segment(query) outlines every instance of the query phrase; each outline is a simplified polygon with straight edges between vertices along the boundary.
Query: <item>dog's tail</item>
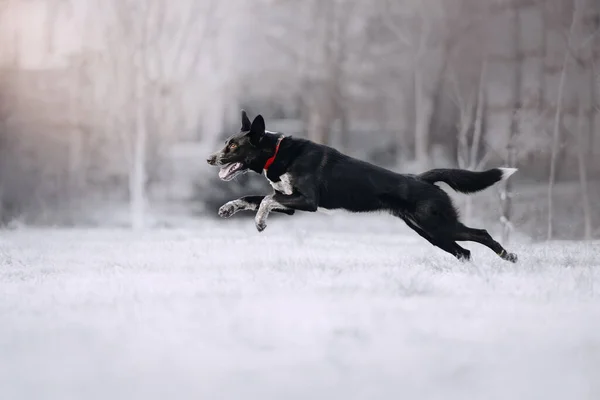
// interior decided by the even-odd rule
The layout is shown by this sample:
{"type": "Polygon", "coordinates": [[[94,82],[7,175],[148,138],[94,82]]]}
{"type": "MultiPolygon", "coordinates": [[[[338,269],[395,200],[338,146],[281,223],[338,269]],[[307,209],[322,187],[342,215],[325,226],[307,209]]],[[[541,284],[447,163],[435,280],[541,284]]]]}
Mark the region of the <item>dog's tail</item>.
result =
{"type": "Polygon", "coordinates": [[[432,184],[436,182],[443,182],[447,184],[453,189],[458,192],[465,193],[474,193],[485,189],[502,180],[506,180],[518,170],[515,168],[495,168],[485,171],[477,172],[459,169],[434,169],[418,175],[419,178],[432,184]]]}

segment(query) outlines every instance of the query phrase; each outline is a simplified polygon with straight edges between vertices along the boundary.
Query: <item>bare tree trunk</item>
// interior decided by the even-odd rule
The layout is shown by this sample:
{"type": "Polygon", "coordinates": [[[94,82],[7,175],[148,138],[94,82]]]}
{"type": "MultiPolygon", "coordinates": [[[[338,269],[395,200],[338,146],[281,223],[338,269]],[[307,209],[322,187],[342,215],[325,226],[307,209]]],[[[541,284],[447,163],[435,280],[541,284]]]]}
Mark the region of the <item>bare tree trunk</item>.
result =
{"type": "Polygon", "coordinates": [[[82,135],[78,124],[70,127],[69,150],[69,172],[68,177],[70,194],[69,197],[72,198],[82,189],[83,181],[82,165],[83,163],[83,144],[82,135]]]}
{"type": "MultiPolygon", "coordinates": [[[[485,89],[488,58],[486,49],[486,53],[482,62],[478,91],[477,102],[475,113],[474,129],[469,158],[469,170],[473,171],[480,169],[479,162],[479,149],[483,132],[483,118],[485,98],[485,89]]],[[[469,223],[472,219],[472,213],[473,207],[472,196],[466,196],[465,203],[465,222],[469,223]]]]}
{"type": "Polygon", "coordinates": [[[316,48],[321,58],[320,61],[321,65],[318,68],[319,75],[311,87],[312,94],[310,103],[309,114],[309,138],[315,142],[327,145],[331,144],[331,131],[335,117],[336,112],[335,107],[335,98],[336,92],[334,71],[335,58],[335,54],[333,50],[333,43],[335,39],[335,35],[334,26],[332,20],[334,16],[335,6],[332,1],[326,2],[315,2],[316,7],[314,8],[316,48]]]}
{"type": "Polygon", "coordinates": [[[328,145],[330,144],[330,136],[332,124],[331,112],[329,108],[329,104],[326,105],[322,103],[329,103],[326,99],[321,96],[317,96],[313,101],[309,116],[309,138],[313,141],[323,144],[328,145]]]}
{"type": "Polygon", "coordinates": [[[566,77],[567,57],[564,62],[559,85],[558,98],[558,102],[556,108],[556,112],[553,132],[553,137],[551,154],[550,169],[547,198],[548,204],[547,227],[547,240],[551,240],[553,236],[553,219],[554,215],[553,204],[553,193],[556,175],[556,167],[560,143],[560,134],[561,130],[560,127],[562,108],[562,101],[564,89],[564,84],[566,77]]]}
{"type": "Polygon", "coordinates": [[[442,58],[442,64],[436,78],[431,101],[432,108],[430,115],[429,123],[427,128],[430,135],[435,133],[439,128],[439,123],[438,125],[440,111],[443,99],[444,85],[446,74],[450,63],[449,60],[451,51],[449,41],[448,39],[445,44],[444,51],[442,58]]]}
{"type": "MultiPolygon", "coordinates": [[[[69,200],[73,200],[81,188],[82,174],[82,163],[83,143],[80,128],[80,117],[78,108],[79,100],[79,80],[78,77],[71,82],[71,91],[69,101],[70,114],[69,123],[68,158],[68,174],[69,200]]],[[[79,66],[76,66],[76,75],[78,76],[79,66]]]]}
{"type": "Polygon", "coordinates": [[[415,157],[420,169],[426,169],[429,164],[429,121],[431,117],[432,109],[431,99],[429,97],[425,92],[424,85],[424,78],[422,73],[417,66],[414,73],[415,93],[415,157]]]}
{"type": "Polygon", "coordinates": [[[84,189],[85,181],[84,154],[84,141],[82,127],[81,103],[83,100],[83,91],[85,68],[85,54],[77,58],[73,67],[73,77],[71,81],[71,88],[69,102],[69,110],[70,116],[69,120],[68,173],[69,201],[75,200],[84,189]]]}
{"type": "Polygon", "coordinates": [[[4,224],[5,223],[4,218],[4,193],[3,184],[1,180],[0,182],[0,226],[4,224]]]}
{"type": "Polygon", "coordinates": [[[595,51],[592,47],[592,56],[589,75],[591,81],[589,85],[590,107],[588,115],[588,135],[587,148],[588,156],[591,160],[595,154],[594,149],[595,144],[594,139],[596,132],[596,120],[597,112],[599,108],[598,101],[597,85],[598,85],[596,74],[596,68],[595,51]]]}
{"type": "Polygon", "coordinates": [[[594,159],[594,137],[596,133],[597,91],[598,82],[596,80],[596,63],[599,40],[598,35],[600,31],[600,7],[597,2],[593,2],[591,6],[592,10],[588,11],[588,17],[593,21],[591,29],[593,36],[588,48],[589,60],[589,104],[587,105],[582,101],[580,105],[578,127],[578,137],[579,145],[578,149],[579,173],[582,195],[582,202],[584,222],[584,237],[587,241],[592,238],[593,227],[592,222],[591,207],[589,197],[588,181],[589,162],[594,159]],[[583,128],[586,111],[587,109],[587,135],[583,132],[583,128]]]}
{"type": "Polygon", "coordinates": [[[540,46],[540,53],[539,74],[538,100],[537,98],[538,113],[542,116],[545,110],[546,100],[545,102],[546,94],[546,65],[547,43],[547,22],[546,1],[542,1],[539,6],[541,21],[541,32],[542,38],[540,46]]]}
{"type": "Polygon", "coordinates": [[[46,46],[46,50],[49,55],[53,54],[55,45],[54,41],[55,37],[55,31],[56,19],[58,12],[59,6],[58,2],[54,1],[46,1],[46,19],[45,24],[46,46]]]}
{"type": "Polygon", "coordinates": [[[556,109],[554,121],[552,149],[550,167],[550,172],[547,199],[548,203],[547,228],[547,240],[552,240],[554,231],[553,222],[554,215],[553,194],[556,177],[556,167],[561,137],[561,126],[562,106],[565,84],[567,76],[567,69],[570,57],[570,53],[571,43],[578,18],[579,7],[577,4],[573,12],[571,25],[569,30],[567,43],[563,61],[562,69],[559,82],[556,109]]]}
{"type": "MultiPolygon", "coordinates": [[[[468,134],[473,125],[475,108],[475,96],[471,92],[466,100],[460,93],[460,89],[457,84],[456,93],[457,91],[457,103],[459,111],[459,117],[457,145],[457,161],[459,169],[469,169],[472,163],[469,157],[470,153],[468,134]]],[[[469,223],[471,216],[471,211],[472,207],[471,196],[466,196],[465,199],[465,216],[464,214],[465,223],[469,223]]]]}
{"type": "MultiPolygon", "coordinates": [[[[519,128],[518,113],[521,108],[521,96],[522,74],[520,38],[521,34],[520,3],[514,3],[512,13],[512,36],[514,68],[514,75],[512,93],[513,110],[511,118],[509,137],[506,152],[506,159],[508,167],[516,167],[517,159],[515,144],[515,140],[518,134],[519,128]]],[[[503,226],[502,239],[502,243],[507,243],[512,229],[512,180],[508,179],[504,184],[501,192],[502,214],[500,219],[503,226]]]]}
{"type": "Polygon", "coordinates": [[[345,86],[346,78],[347,42],[347,21],[350,11],[346,11],[352,7],[352,2],[347,3],[346,0],[335,0],[333,8],[334,19],[336,22],[333,36],[334,38],[335,50],[332,55],[331,66],[332,74],[331,78],[334,85],[332,92],[335,114],[335,120],[339,123],[338,128],[339,142],[343,151],[350,152],[350,133],[349,114],[347,110],[347,106],[345,86]]]}
{"type": "Polygon", "coordinates": [[[415,125],[415,159],[420,169],[426,169],[430,163],[429,156],[430,137],[429,126],[433,106],[431,96],[425,91],[425,78],[423,74],[423,58],[426,52],[426,46],[430,31],[429,21],[424,23],[423,30],[420,35],[417,53],[415,57],[415,63],[413,67],[414,85],[415,125]]]}
{"type": "Polygon", "coordinates": [[[402,157],[409,155],[414,157],[408,148],[413,149],[415,148],[410,146],[410,142],[413,133],[410,129],[415,126],[415,98],[414,83],[411,79],[410,86],[401,88],[400,90],[407,93],[403,100],[404,100],[402,113],[404,118],[406,121],[406,127],[399,129],[397,125],[395,127],[396,160],[396,165],[399,166],[407,161],[402,157]]]}
{"type": "Polygon", "coordinates": [[[486,95],[485,96],[486,89],[487,69],[488,63],[487,52],[482,63],[480,78],[479,82],[477,102],[473,138],[470,155],[471,169],[477,169],[479,162],[479,148],[481,144],[481,140],[483,135],[483,121],[485,101],[486,95]]]}
{"type": "Polygon", "coordinates": [[[348,152],[351,150],[350,135],[349,128],[350,130],[350,125],[347,111],[345,105],[339,105],[338,112],[339,119],[340,123],[339,128],[340,126],[340,136],[341,134],[340,140],[342,151],[348,152]]]}
{"type": "Polygon", "coordinates": [[[141,71],[137,71],[136,83],[135,126],[135,132],[134,151],[132,161],[130,176],[130,193],[131,221],[133,230],[139,230],[144,228],[146,197],[145,189],[146,173],[145,167],[146,161],[146,153],[147,135],[145,119],[145,108],[143,92],[144,90],[144,80],[141,71]]]}
{"type": "Polygon", "coordinates": [[[468,138],[468,134],[471,127],[472,127],[474,106],[472,97],[465,101],[461,100],[459,105],[460,111],[460,120],[458,128],[458,134],[457,159],[459,168],[466,169],[470,167],[470,161],[468,157],[469,153],[468,138]]]}
{"type": "Polygon", "coordinates": [[[578,163],[579,171],[579,178],[581,187],[582,207],[584,222],[584,238],[587,240],[591,239],[592,234],[591,215],[591,211],[588,186],[586,151],[586,143],[584,131],[585,108],[586,108],[585,102],[580,102],[579,105],[578,121],[577,126],[578,163]]]}
{"type": "MultiPolygon", "coordinates": [[[[130,167],[130,177],[129,181],[130,189],[130,200],[131,222],[132,229],[136,230],[140,230],[144,228],[145,220],[146,194],[145,186],[146,180],[146,161],[147,139],[145,91],[146,84],[145,77],[144,53],[146,44],[145,41],[145,26],[141,26],[139,36],[135,51],[135,65],[134,69],[135,77],[134,95],[135,119],[135,137],[133,145],[133,155],[130,167]]],[[[140,23],[145,24],[145,20],[140,23]]]]}
{"type": "Polygon", "coordinates": [[[600,40],[598,32],[600,29],[600,6],[596,1],[592,6],[591,17],[595,22],[592,28],[594,35],[590,44],[590,59],[589,72],[590,82],[589,86],[590,96],[590,108],[588,116],[588,159],[593,159],[594,155],[594,145],[595,147],[594,139],[596,132],[596,120],[597,112],[600,106],[598,103],[598,90],[600,83],[599,78],[596,74],[597,68],[598,58],[600,54],[600,40]]]}

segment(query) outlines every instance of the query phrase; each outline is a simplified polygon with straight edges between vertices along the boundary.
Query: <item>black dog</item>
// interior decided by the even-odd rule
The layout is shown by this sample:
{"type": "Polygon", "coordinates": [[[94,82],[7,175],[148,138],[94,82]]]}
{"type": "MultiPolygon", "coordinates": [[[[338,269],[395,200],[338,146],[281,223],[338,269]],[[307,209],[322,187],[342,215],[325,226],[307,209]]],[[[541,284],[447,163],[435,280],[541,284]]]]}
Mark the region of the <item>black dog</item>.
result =
{"type": "Polygon", "coordinates": [[[259,114],[252,123],[243,110],[241,131],[227,140],[223,149],[207,158],[208,164],[221,166],[218,177],[227,181],[249,170],[259,173],[264,173],[274,189],[274,193],[266,196],[247,196],[227,203],[218,210],[221,217],[228,217],[242,210],[256,210],[255,224],[259,232],[266,228],[266,219],[271,211],[293,214],[295,210],[314,212],[319,208],[332,209],[343,209],[354,212],[386,211],[399,218],[429,242],[462,260],[470,260],[470,251],[459,246],[455,241],[472,241],[484,244],[506,261],[517,262],[517,255],[508,252],[484,230],[468,228],[459,221],[458,214],[449,197],[435,182],[444,182],[458,192],[469,193],[480,191],[513,174],[517,169],[497,168],[482,172],[475,172],[457,169],[434,169],[419,175],[402,175],[345,155],[332,148],[305,140],[266,131],[264,119],[259,114]]]}

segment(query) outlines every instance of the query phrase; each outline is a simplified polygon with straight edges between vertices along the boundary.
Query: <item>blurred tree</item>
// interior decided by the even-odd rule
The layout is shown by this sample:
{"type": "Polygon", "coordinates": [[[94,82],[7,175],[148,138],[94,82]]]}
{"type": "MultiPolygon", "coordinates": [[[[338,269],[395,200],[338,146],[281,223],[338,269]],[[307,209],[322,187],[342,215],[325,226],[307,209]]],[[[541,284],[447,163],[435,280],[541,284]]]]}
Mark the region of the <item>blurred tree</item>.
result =
{"type": "Polygon", "coordinates": [[[563,112],[563,100],[566,82],[568,75],[568,67],[571,60],[574,44],[576,31],[581,20],[581,14],[584,10],[582,0],[574,0],[573,5],[571,21],[569,29],[565,39],[566,41],[562,66],[558,88],[553,130],[552,150],[552,154],[550,162],[550,172],[548,188],[548,218],[547,239],[551,240],[553,237],[554,226],[553,222],[554,216],[553,192],[556,179],[557,159],[561,142],[561,119],[563,112]]]}
{"type": "MultiPolygon", "coordinates": [[[[577,143],[578,165],[579,175],[581,190],[582,207],[584,227],[584,239],[588,240],[591,239],[592,233],[592,216],[589,196],[588,173],[586,142],[584,129],[585,119],[585,111],[587,107],[584,101],[578,101],[578,122],[576,130],[577,137],[576,138],[577,143]]],[[[582,88],[581,93],[585,93],[584,88],[582,88]]]]}
{"type": "Polygon", "coordinates": [[[582,204],[583,220],[584,225],[583,234],[584,239],[588,240],[592,238],[593,231],[591,205],[589,197],[589,179],[590,161],[593,157],[593,151],[596,122],[597,85],[595,71],[598,38],[600,34],[600,7],[597,2],[591,1],[586,6],[586,10],[582,16],[584,32],[589,36],[585,36],[582,44],[579,48],[580,52],[574,55],[583,61],[578,64],[583,70],[583,74],[587,75],[588,79],[581,79],[578,85],[580,87],[578,91],[579,95],[577,100],[578,116],[576,134],[577,155],[582,204]],[[587,132],[585,126],[587,122],[587,132]]]}
{"type": "Polygon", "coordinates": [[[334,0],[328,1],[310,0],[302,2],[291,2],[287,0],[276,0],[268,3],[268,7],[260,11],[265,21],[264,37],[270,45],[289,58],[297,66],[294,70],[299,87],[299,96],[304,118],[307,124],[308,137],[318,143],[333,144],[333,131],[337,132],[338,146],[349,151],[349,107],[347,90],[356,82],[355,74],[349,69],[359,67],[350,63],[349,54],[358,52],[362,42],[356,36],[361,34],[356,28],[360,3],[356,0],[334,0]]]}
{"type": "Polygon", "coordinates": [[[588,115],[588,159],[593,159],[595,142],[594,139],[598,132],[596,132],[597,120],[600,109],[600,73],[598,67],[600,60],[600,5],[598,1],[590,0],[588,11],[586,15],[587,29],[590,34],[588,47],[589,51],[588,66],[588,70],[589,82],[588,87],[590,99],[589,100],[590,105],[588,115]]]}
{"type": "MultiPolygon", "coordinates": [[[[484,128],[483,124],[486,93],[487,65],[488,61],[486,53],[483,58],[480,69],[479,83],[477,88],[472,89],[466,96],[462,94],[458,84],[455,85],[455,92],[456,104],[460,114],[459,122],[457,127],[458,137],[457,158],[459,168],[466,169],[473,171],[481,170],[484,166],[490,154],[487,150],[481,154],[482,141],[484,128]]],[[[472,217],[473,199],[471,196],[466,196],[464,218],[467,224],[471,221],[472,217]]]]}
{"type": "Polygon", "coordinates": [[[214,12],[218,3],[214,0],[202,2],[190,1],[179,3],[180,8],[169,8],[167,0],[150,0],[142,2],[135,0],[114,0],[112,4],[115,23],[106,26],[110,31],[107,37],[111,52],[114,78],[118,82],[119,90],[110,92],[114,100],[111,112],[125,151],[128,168],[132,228],[139,229],[144,226],[144,216],[147,200],[146,186],[149,180],[149,171],[155,171],[160,161],[160,152],[185,128],[185,96],[196,81],[194,76],[200,66],[208,41],[214,39],[218,20],[214,12]]]}

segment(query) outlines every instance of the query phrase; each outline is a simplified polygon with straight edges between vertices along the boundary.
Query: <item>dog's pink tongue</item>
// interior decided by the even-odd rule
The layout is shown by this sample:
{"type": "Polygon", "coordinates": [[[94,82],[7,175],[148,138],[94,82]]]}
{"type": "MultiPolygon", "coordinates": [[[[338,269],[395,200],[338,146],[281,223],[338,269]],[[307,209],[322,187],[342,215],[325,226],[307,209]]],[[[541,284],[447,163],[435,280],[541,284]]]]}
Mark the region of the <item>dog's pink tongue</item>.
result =
{"type": "Polygon", "coordinates": [[[231,166],[227,166],[220,169],[218,174],[219,178],[223,179],[227,177],[228,173],[231,168],[231,166]]]}

